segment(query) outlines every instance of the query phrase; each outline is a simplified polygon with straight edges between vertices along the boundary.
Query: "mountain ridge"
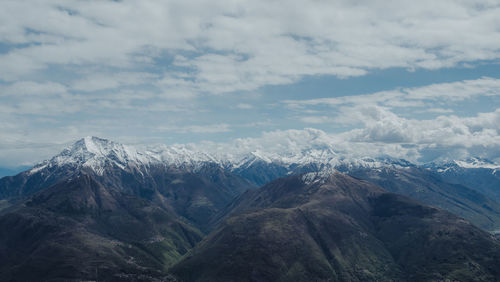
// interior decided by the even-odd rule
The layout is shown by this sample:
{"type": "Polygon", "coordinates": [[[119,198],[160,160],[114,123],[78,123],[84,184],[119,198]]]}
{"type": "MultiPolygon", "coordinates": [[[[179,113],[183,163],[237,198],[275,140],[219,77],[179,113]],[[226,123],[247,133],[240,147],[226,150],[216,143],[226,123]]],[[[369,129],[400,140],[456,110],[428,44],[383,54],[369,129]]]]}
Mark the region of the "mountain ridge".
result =
{"type": "Polygon", "coordinates": [[[331,168],[339,167],[350,168],[364,167],[369,168],[378,168],[388,166],[401,168],[405,167],[420,166],[432,169],[439,170],[445,167],[456,166],[466,168],[481,168],[498,169],[500,165],[488,160],[479,158],[472,158],[460,160],[415,164],[403,159],[386,156],[374,158],[370,157],[350,157],[337,152],[333,148],[326,145],[299,149],[295,148],[289,152],[285,148],[280,152],[265,152],[261,150],[248,151],[242,150],[236,153],[226,150],[223,154],[219,151],[213,152],[201,151],[181,145],[168,146],[164,145],[149,146],[141,149],[94,136],[87,136],[77,141],[52,158],[38,163],[29,172],[34,173],[47,166],[62,165],[68,164],[88,167],[99,173],[102,166],[108,162],[123,168],[128,165],[143,166],[158,164],[163,164],[187,167],[197,169],[202,163],[215,163],[226,169],[235,170],[251,166],[258,161],[268,164],[277,164],[287,168],[294,165],[321,164],[331,168]]]}
{"type": "MultiPolygon", "coordinates": [[[[388,158],[374,158],[348,159],[337,154],[331,147],[321,146],[303,151],[295,158],[289,153],[266,155],[264,151],[252,152],[245,155],[236,156],[228,150],[226,159],[221,154],[217,157],[205,152],[197,152],[185,147],[169,147],[164,145],[141,149],[96,137],[86,137],[79,140],[52,158],[18,175],[0,179],[0,210],[81,170],[96,174],[97,178],[107,185],[113,186],[172,208],[172,196],[179,196],[173,189],[188,188],[182,192],[185,205],[179,206],[177,201],[173,207],[184,216],[187,216],[199,224],[207,220],[202,215],[202,210],[211,215],[215,214],[240,193],[247,189],[261,186],[275,179],[289,175],[313,172],[327,172],[338,171],[375,182],[390,191],[412,197],[425,203],[443,208],[465,217],[488,230],[497,230],[500,226],[500,193],[496,186],[500,184],[500,177],[495,176],[496,170],[479,167],[485,163],[490,167],[493,163],[483,159],[470,159],[471,165],[466,167],[461,162],[436,163],[420,166],[402,159],[388,158]],[[407,179],[417,178],[418,186],[412,184],[406,185],[401,176],[407,179]],[[474,194],[471,189],[492,198],[495,203],[474,194]],[[212,188],[202,190],[195,188],[202,183],[212,188]],[[450,185],[446,181],[455,184],[467,183],[467,187],[450,185]],[[186,192],[195,193],[197,198],[192,199],[186,192]],[[436,174],[435,178],[428,178],[429,173],[436,174]],[[207,202],[211,205],[195,207],[207,202]],[[191,183],[192,188],[180,183],[191,183]],[[479,181],[483,178],[492,181],[479,181]],[[446,165],[450,169],[441,169],[446,165]],[[412,189],[404,188],[404,184],[412,189]]],[[[209,226],[196,225],[207,231],[209,226]]]]}

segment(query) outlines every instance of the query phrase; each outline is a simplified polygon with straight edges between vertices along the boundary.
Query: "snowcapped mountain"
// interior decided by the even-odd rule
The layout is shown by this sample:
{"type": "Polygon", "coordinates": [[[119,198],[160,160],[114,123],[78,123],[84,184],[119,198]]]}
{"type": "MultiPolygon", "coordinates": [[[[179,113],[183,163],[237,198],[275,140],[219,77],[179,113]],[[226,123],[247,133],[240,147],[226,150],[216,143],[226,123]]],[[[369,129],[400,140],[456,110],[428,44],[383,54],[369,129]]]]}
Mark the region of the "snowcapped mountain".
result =
{"type": "MultiPolygon", "coordinates": [[[[11,203],[21,200],[65,179],[70,179],[82,172],[89,173],[103,184],[137,195],[147,194],[148,199],[157,198],[158,201],[166,201],[164,197],[172,195],[165,191],[172,187],[164,175],[172,175],[173,184],[180,183],[175,175],[183,174],[191,185],[198,187],[203,182],[207,185],[214,185],[222,190],[218,192],[225,201],[216,205],[222,205],[240,192],[250,187],[256,187],[283,176],[324,170],[328,171],[337,170],[345,172],[358,168],[377,168],[384,167],[401,168],[413,166],[407,161],[388,158],[350,158],[337,153],[332,146],[324,143],[298,144],[290,141],[290,150],[282,146],[254,148],[236,148],[225,147],[207,150],[188,145],[177,145],[173,146],[159,145],[144,147],[131,146],[96,137],[84,137],[50,159],[42,162],[30,169],[15,176],[0,179],[0,199],[11,199],[11,203]],[[198,179],[199,183],[195,184],[193,179],[198,179]]],[[[211,196],[215,201],[216,195],[211,196]]]]}
{"type": "Polygon", "coordinates": [[[96,137],[85,137],[71,145],[55,156],[37,165],[31,169],[14,176],[0,178],[0,199],[4,205],[16,204],[44,190],[60,183],[69,182],[83,175],[87,175],[104,187],[151,201],[168,210],[186,219],[201,229],[206,228],[207,217],[217,212],[224,207],[235,197],[247,189],[257,187],[253,183],[221,167],[218,162],[209,155],[180,147],[156,146],[152,148],[141,149],[96,137]]]}
{"type": "Polygon", "coordinates": [[[149,146],[142,149],[96,137],[86,137],[79,140],[49,160],[44,161],[34,166],[28,173],[32,174],[47,168],[69,166],[75,168],[89,168],[101,176],[107,166],[117,167],[122,169],[131,168],[144,168],[153,165],[169,165],[188,168],[195,170],[208,163],[216,164],[232,171],[239,171],[260,165],[278,165],[293,171],[312,165],[316,168],[337,168],[344,170],[361,167],[374,168],[390,166],[395,167],[405,167],[414,166],[409,162],[401,159],[385,158],[349,158],[338,153],[330,146],[317,146],[313,145],[288,151],[285,149],[281,151],[273,151],[255,150],[246,152],[241,150],[235,152],[228,148],[211,152],[205,152],[182,145],[169,146],[163,145],[149,146]]]}
{"type": "Polygon", "coordinates": [[[434,169],[440,172],[444,172],[449,170],[460,169],[488,169],[496,171],[500,169],[500,165],[490,160],[485,159],[481,158],[466,158],[468,159],[460,160],[446,161],[442,162],[432,163],[425,164],[424,166],[429,168],[434,169]]]}
{"type": "MultiPolygon", "coordinates": [[[[486,159],[476,158],[446,162],[417,165],[402,159],[387,157],[372,158],[368,157],[354,157],[337,152],[332,144],[325,142],[316,142],[314,138],[308,143],[299,143],[290,141],[290,147],[278,146],[269,146],[253,147],[243,146],[234,148],[228,147],[218,147],[210,149],[198,147],[191,145],[158,145],[143,147],[135,147],[96,137],[85,137],[65,149],[60,153],[49,160],[42,162],[25,173],[29,175],[39,174],[45,183],[81,169],[89,170],[100,176],[113,169],[136,173],[146,177],[153,167],[173,167],[193,172],[199,171],[206,167],[216,167],[242,177],[260,186],[274,179],[292,174],[335,170],[347,173],[362,169],[407,169],[417,167],[423,167],[442,176],[450,182],[482,187],[478,180],[485,177],[492,178],[494,182],[489,181],[484,185],[496,185],[500,178],[497,173],[500,166],[486,159]]],[[[495,192],[495,199],[499,199],[500,192],[495,192]]],[[[487,191],[498,190],[488,186],[487,191]]]]}
{"type": "MultiPolygon", "coordinates": [[[[387,190],[454,213],[486,230],[497,230],[500,225],[500,205],[492,199],[496,192],[500,178],[488,179],[482,193],[477,192],[485,173],[495,177],[488,168],[465,168],[473,165],[480,166],[478,161],[465,165],[459,161],[452,164],[456,169],[440,170],[418,166],[405,160],[387,157],[383,158],[353,157],[337,152],[334,146],[319,142],[290,143],[290,147],[224,147],[208,150],[191,145],[135,147],[95,137],[84,137],[55,156],[22,173],[0,179],[0,213],[15,211],[0,218],[6,238],[16,238],[33,250],[20,234],[43,234],[44,238],[58,238],[58,244],[40,243],[59,246],[60,238],[77,228],[78,239],[95,234],[106,234],[99,242],[107,242],[109,234],[118,231],[137,236],[135,247],[144,244],[151,247],[137,249],[136,254],[145,250],[158,250],[173,257],[161,256],[167,259],[179,257],[200,240],[202,235],[214,230],[231,207],[238,206],[249,195],[263,196],[252,198],[261,203],[270,202],[290,193],[292,202],[299,203],[311,195],[309,187],[327,185],[331,175],[336,175],[342,186],[331,186],[330,192],[342,196],[324,206],[328,209],[344,208],[344,199],[353,197],[356,209],[361,195],[351,194],[351,185],[359,182],[363,186],[375,184],[387,190]],[[290,178],[281,177],[300,173],[300,186],[276,185],[284,189],[272,189],[269,195],[259,193],[290,178]],[[172,243],[166,240],[172,236],[180,239],[172,243]],[[56,235],[47,235],[42,232],[56,230],[56,235]],[[450,177],[449,182],[443,181],[444,177],[450,177]]],[[[118,237],[104,247],[95,244],[95,240],[73,241],[86,248],[85,242],[91,243],[91,251],[101,257],[99,251],[110,246],[113,261],[121,262],[129,257],[115,251],[121,246],[115,242],[124,242],[123,246],[131,245],[128,238],[118,237]]],[[[67,257],[86,257],[86,253],[69,247],[67,257]]],[[[4,253],[14,253],[19,251],[8,242],[1,245],[7,248],[4,253]]],[[[317,189],[316,199],[323,199],[325,189],[317,189]]],[[[301,221],[308,232],[312,230],[306,221],[301,221]]],[[[19,263],[4,256],[5,263],[19,263]]],[[[299,220],[304,220],[304,215],[300,214],[299,220]]],[[[42,253],[43,263],[47,254],[42,253]]],[[[334,225],[321,223],[324,227],[334,225]]],[[[150,254],[156,258],[156,251],[150,254]]]]}
{"type": "Polygon", "coordinates": [[[64,149],[61,153],[37,165],[28,172],[31,174],[35,173],[45,168],[68,166],[76,168],[86,167],[90,168],[99,174],[102,174],[103,168],[109,165],[114,165],[124,169],[128,164],[143,165],[147,165],[154,162],[159,162],[159,160],[155,159],[150,155],[145,154],[132,147],[96,137],[86,137],[79,140],[69,147],[64,149]]]}
{"type": "Polygon", "coordinates": [[[198,164],[206,162],[219,162],[211,156],[200,152],[192,151],[183,147],[170,147],[163,145],[152,147],[142,150],[135,147],[96,137],[89,136],[79,140],[70,146],[66,148],[60,153],[49,160],[44,161],[38,164],[28,172],[32,174],[46,168],[69,166],[76,168],[88,168],[92,170],[97,174],[102,175],[106,167],[115,166],[122,169],[135,167],[136,168],[142,168],[162,164],[180,166],[195,166],[198,164]]]}
{"type": "Polygon", "coordinates": [[[402,159],[387,157],[380,158],[354,157],[337,152],[333,146],[324,142],[290,142],[290,148],[281,146],[270,146],[233,148],[229,147],[206,150],[190,145],[135,147],[96,137],[85,137],[67,148],[57,155],[16,176],[0,178],[0,199],[6,199],[11,203],[15,203],[63,180],[75,178],[82,172],[90,175],[102,185],[155,202],[184,216],[202,229],[208,228],[202,224],[207,221],[206,216],[217,213],[243,191],[261,186],[274,180],[288,175],[303,174],[307,182],[321,181],[319,176],[339,172],[375,183],[390,191],[408,196],[428,204],[449,210],[466,218],[473,218],[486,229],[497,225],[498,220],[492,215],[492,220],[482,218],[491,213],[484,207],[489,207],[491,211],[500,210],[498,204],[489,202],[490,198],[500,203],[500,192],[497,188],[500,180],[490,167],[495,164],[486,160],[474,159],[443,164],[417,165],[402,159]]]}

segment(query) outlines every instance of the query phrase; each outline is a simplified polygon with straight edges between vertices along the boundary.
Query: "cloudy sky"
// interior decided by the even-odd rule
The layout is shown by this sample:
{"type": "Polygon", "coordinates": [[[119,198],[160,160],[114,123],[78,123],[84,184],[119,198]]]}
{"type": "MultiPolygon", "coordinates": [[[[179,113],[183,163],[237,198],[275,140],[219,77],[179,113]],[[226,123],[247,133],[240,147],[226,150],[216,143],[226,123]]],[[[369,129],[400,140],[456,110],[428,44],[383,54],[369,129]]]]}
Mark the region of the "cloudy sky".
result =
{"type": "Polygon", "coordinates": [[[59,151],[68,144],[84,136],[94,135],[129,144],[223,142],[273,144],[280,142],[314,143],[318,140],[326,140],[340,151],[404,157],[416,162],[474,156],[500,161],[500,3],[496,1],[376,1],[325,1],[319,0],[253,1],[145,1],[1,0],[0,8],[0,166],[15,166],[37,162],[59,151]]]}

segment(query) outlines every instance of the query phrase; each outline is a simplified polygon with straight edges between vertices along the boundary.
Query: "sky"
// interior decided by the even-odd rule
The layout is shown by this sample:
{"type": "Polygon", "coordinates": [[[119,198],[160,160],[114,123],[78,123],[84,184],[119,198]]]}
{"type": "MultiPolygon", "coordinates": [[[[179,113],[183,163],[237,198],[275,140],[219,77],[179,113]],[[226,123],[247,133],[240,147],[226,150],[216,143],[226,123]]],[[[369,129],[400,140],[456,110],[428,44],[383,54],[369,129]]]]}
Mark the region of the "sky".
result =
{"type": "Polygon", "coordinates": [[[377,1],[269,0],[235,1],[152,1],[1,0],[0,5],[0,166],[13,167],[32,164],[52,156],[69,144],[85,136],[97,136],[128,144],[200,144],[199,148],[245,144],[250,148],[275,144],[306,146],[322,140],[342,152],[368,156],[385,155],[400,157],[416,162],[477,157],[500,161],[500,1],[377,1]]]}

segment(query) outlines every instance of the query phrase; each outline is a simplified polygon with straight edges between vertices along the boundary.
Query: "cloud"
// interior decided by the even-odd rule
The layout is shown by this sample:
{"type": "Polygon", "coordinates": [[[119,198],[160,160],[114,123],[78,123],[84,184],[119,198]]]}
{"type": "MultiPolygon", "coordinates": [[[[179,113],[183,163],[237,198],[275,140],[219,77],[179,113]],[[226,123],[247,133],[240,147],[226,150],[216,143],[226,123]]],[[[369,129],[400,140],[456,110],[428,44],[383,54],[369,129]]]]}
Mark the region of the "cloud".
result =
{"type": "Polygon", "coordinates": [[[361,125],[341,133],[328,133],[318,129],[308,128],[301,130],[280,130],[264,132],[259,137],[249,138],[239,138],[227,143],[220,143],[208,142],[196,144],[191,144],[191,149],[207,152],[213,152],[223,155],[239,156],[251,152],[275,159],[298,158],[316,150],[331,150],[341,157],[390,157],[406,159],[417,163],[444,160],[462,159],[470,157],[480,157],[494,160],[500,158],[500,109],[487,113],[481,113],[472,117],[439,116],[434,119],[422,120],[409,119],[398,116],[387,109],[375,106],[360,106],[346,110],[344,114],[350,115],[351,119],[360,121],[361,125]]]}
{"type": "Polygon", "coordinates": [[[253,109],[253,106],[249,104],[244,103],[240,103],[236,105],[236,108],[244,110],[253,109]]]}
{"type": "Polygon", "coordinates": [[[417,113],[437,113],[442,114],[451,113],[455,112],[451,109],[441,108],[427,108],[429,109],[424,109],[420,111],[417,111],[417,113]]]}
{"type": "MultiPolygon", "coordinates": [[[[176,1],[86,1],[70,0],[24,1],[6,0],[0,2],[0,129],[2,133],[2,162],[17,161],[13,153],[6,154],[16,144],[44,144],[50,147],[90,134],[114,137],[145,135],[143,140],[173,138],[189,133],[210,134],[233,132],[244,127],[261,126],[260,120],[270,120],[269,130],[312,125],[320,127],[334,124],[348,127],[343,134],[330,135],[312,130],[265,132],[261,146],[251,145],[252,141],[242,141],[235,146],[300,148],[308,142],[326,142],[341,151],[351,152],[349,143],[355,144],[361,154],[391,154],[418,158],[420,154],[446,154],[444,147],[456,148],[453,154],[495,154],[497,112],[476,115],[459,111],[456,106],[484,98],[492,100],[500,94],[500,79],[490,77],[344,97],[313,99],[316,93],[306,93],[310,99],[284,101],[285,109],[272,104],[289,93],[272,93],[248,103],[250,94],[265,86],[292,84],[311,77],[334,76],[346,79],[389,68],[417,69],[440,69],[500,60],[500,5],[494,1],[393,1],[389,4],[385,1],[315,1],[301,0],[279,1],[176,1]],[[249,115],[233,120],[223,113],[223,109],[251,109],[259,110],[259,115],[249,115]],[[424,111],[431,116],[423,120],[413,120],[410,115],[424,111]],[[228,93],[247,95],[245,104],[233,97],[219,96],[228,93]],[[276,142],[281,136],[293,141],[276,142]],[[289,124],[280,124],[281,119],[288,119],[289,124]],[[482,148],[490,148],[491,153],[484,153],[482,148]]],[[[36,150],[25,156],[37,159],[36,150]]]]}
{"type": "Polygon", "coordinates": [[[19,81],[9,85],[0,85],[0,97],[3,96],[17,97],[21,96],[44,96],[44,97],[52,95],[67,94],[67,88],[63,85],[58,83],[50,82],[46,82],[42,83],[31,81],[19,81]]]}
{"type": "Polygon", "coordinates": [[[189,133],[197,133],[201,134],[210,133],[208,134],[214,133],[231,132],[230,125],[222,123],[220,124],[197,125],[177,126],[161,126],[156,129],[162,131],[166,132],[189,133]]]}
{"type": "Polygon", "coordinates": [[[327,116],[303,116],[305,117],[300,117],[300,121],[304,122],[305,123],[317,124],[326,123],[331,121],[331,118],[327,116]]]}
{"type": "MultiPolygon", "coordinates": [[[[40,2],[2,1],[0,8],[0,41],[11,47],[1,55],[0,78],[13,81],[24,79],[51,66],[107,67],[127,71],[158,66],[167,63],[167,67],[149,69],[168,78],[172,72],[182,72],[188,75],[182,78],[197,92],[222,93],[243,90],[253,90],[266,85],[288,84],[308,75],[332,75],[343,77],[363,75],[375,69],[384,69],[393,67],[435,69],[481,60],[494,60],[500,58],[500,37],[498,17],[500,7],[496,2],[454,1],[407,1],[391,2],[391,13],[387,12],[387,3],[382,1],[308,1],[304,0],[282,1],[221,1],[216,4],[204,1],[64,1],[54,0],[40,2]]],[[[78,83],[74,86],[79,89],[83,86],[78,83]]]]}
{"type": "MultiPolygon", "coordinates": [[[[239,138],[226,142],[202,142],[187,144],[188,148],[221,156],[237,157],[252,152],[274,159],[294,159],[315,154],[315,150],[331,150],[341,157],[387,157],[401,158],[416,162],[422,162],[479,157],[494,160],[500,159],[500,109],[468,117],[448,116],[439,116],[433,119],[423,120],[410,119],[399,116],[386,108],[374,106],[359,106],[344,110],[344,114],[351,116],[345,118],[362,122],[353,129],[338,133],[330,133],[314,128],[269,131],[263,132],[260,136],[251,138],[239,138]]],[[[94,124],[84,129],[72,127],[61,127],[59,131],[41,128],[36,132],[27,134],[32,138],[25,138],[26,133],[16,127],[8,120],[0,124],[0,129],[9,133],[1,142],[2,148],[9,148],[0,150],[0,157],[13,158],[15,154],[22,154],[25,161],[28,153],[33,154],[35,149],[42,148],[47,152],[57,147],[52,143],[55,137],[60,139],[58,144],[75,140],[87,132],[97,132],[98,127],[104,135],[106,128],[111,131],[115,124],[111,120],[104,128],[102,124],[94,124]],[[20,138],[26,139],[25,143],[17,143],[20,138]],[[35,141],[34,137],[41,138],[35,141]]],[[[232,126],[228,124],[208,124],[205,125],[169,126],[157,127],[155,131],[202,134],[214,134],[232,131],[232,126]]]]}
{"type": "Polygon", "coordinates": [[[89,92],[100,90],[110,89],[121,88],[125,86],[132,86],[145,84],[153,80],[157,76],[151,73],[141,72],[143,73],[133,72],[121,72],[119,73],[94,73],[88,74],[81,78],[71,83],[73,90],[89,92]]]}
{"type": "Polygon", "coordinates": [[[480,156],[494,159],[499,157],[500,150],[496,149],[500,144],[500,128],[497,122],[500,121],[500,109],[489,113],[482,113],[472,117],[440,116],[434,119],[424,120],[407,119],[396,115],[385,109],[378,107],[367,108],[360,107],[348,109],[353,118],[360,118],[363,123],[361,127],[340,134],[345,141],[355,143],[396,144],[416,146],[423,159],[435,158],[460,158],[464,156],[480,156]],[[424,152],[441,147],[440,155],[426,156],[424,152]],[[460,151],[460,156],[456,154],[460,151]]]}
{"type": "Polygon", "coordinates": [[[377,92],[376,93],[330,98],[325,98],[302,100],[286,100],[282,101],[287,107],[295,109],[301,109],[314,106],[327,105],[331,107],[336,107],[358,105],[376,105],[394,108],[425,107],[434,106],[438,103],[448,104],[467,100],[484,96],[487,97],[500,96],[500,79],[486,77],[474,80],[466,80],[447,83],[438,83],[425,86],[410,88],[403,88],[394,90],[377,92]]]}

